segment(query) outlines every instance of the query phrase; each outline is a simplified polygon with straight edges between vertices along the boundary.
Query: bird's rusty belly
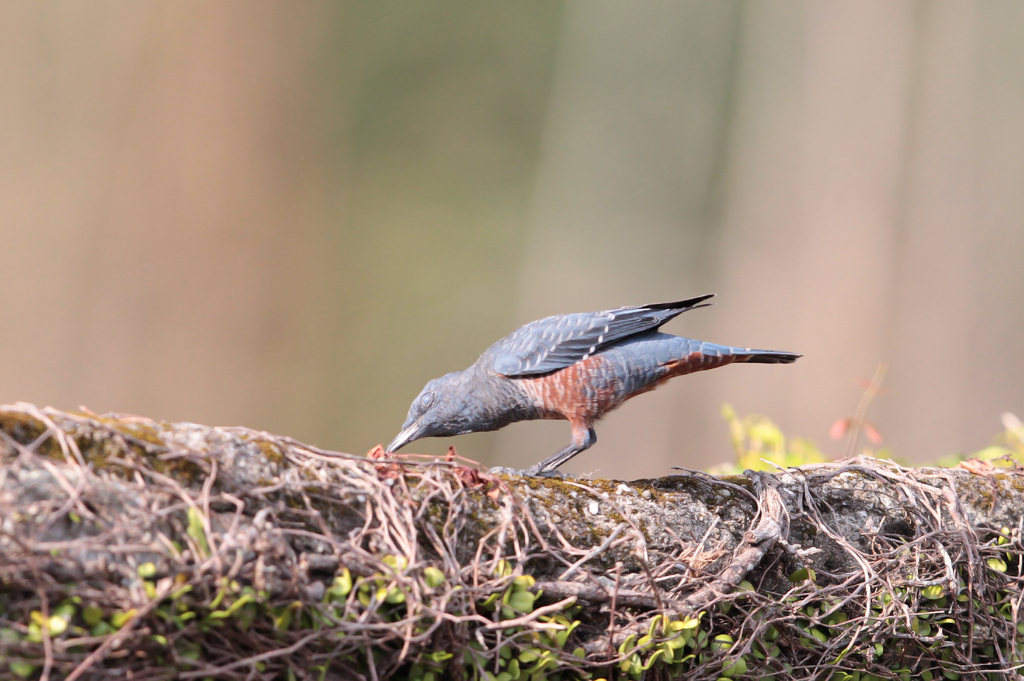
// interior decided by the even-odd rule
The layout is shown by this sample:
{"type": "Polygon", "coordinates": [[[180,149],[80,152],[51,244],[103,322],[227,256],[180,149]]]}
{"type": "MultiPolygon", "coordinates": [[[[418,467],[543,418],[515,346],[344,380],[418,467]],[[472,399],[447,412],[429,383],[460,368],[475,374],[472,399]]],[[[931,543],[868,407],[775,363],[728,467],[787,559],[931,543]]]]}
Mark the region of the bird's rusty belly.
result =
{"type": "Polygon", "coordinates": [[[563,369],[540,377],[518,379],[519,386],[532,402],[540,418],[553,419],[565,419],[590,423],[619,405],[629,397],[625,392],[622,377],[614,365],[601,355],[595,355],[563,369]]]}
{"type": "Polygon", "coordinates": [[[614,350],[592,356],[566,368],[540,377],[517,379],[518,385],[532,402],[538,418],[563,419],[590,424],[632,397],[653,390],[671,378],[733,362],[734,357],[712,356],[694,352],[670,358],[659,358],[650,353],[630,353],[614,350]]]}

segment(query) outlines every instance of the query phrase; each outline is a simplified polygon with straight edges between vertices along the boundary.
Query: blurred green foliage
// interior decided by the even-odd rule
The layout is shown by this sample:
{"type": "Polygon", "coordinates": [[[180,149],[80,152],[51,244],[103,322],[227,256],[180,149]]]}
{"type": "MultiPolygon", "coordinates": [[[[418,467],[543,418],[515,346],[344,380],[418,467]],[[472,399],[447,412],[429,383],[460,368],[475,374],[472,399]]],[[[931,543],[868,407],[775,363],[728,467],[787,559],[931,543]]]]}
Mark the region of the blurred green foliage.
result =
{"type": "MultiPolygon", "coordinates": [[[[724,404],[721,413],[729,428],[730,438],[736,453],[736,462],[717,465],[708,470],[712,473],[722,475],[737,475],[748,469],[760,471],[832,461],[833,458],[821,452],[813,441],[797,437],[787,438],[779,427],[767,417],[762,415],[747,415],[740,418],[730,404],[724,404]]],[[[932,464],[941,467],[953,467],[961,462],[974,459],[989,463],[994,466],[1009,467],[1017,464],[1024,465],[1024,425],[1019,418],[1010,413],[1004,413],[1001,418],[1005,430],[993,439],[993,444],[973,453],[956,453],[941,457],[932,464]]],[[[892,458],[888,449],[874,450],[867,446],[861,453],[882,458],[892,458]]]]}
{"type": "Polygon", "coordinates": [[[826,462],[832,459],[821,453],[815,443],[807,439],[796,437],[786,438],[781,429],[766,416],[756,415],[749,415],[739,418],[731,405],[724,404],[721,412],[729,427],[731,441],[736,453],[736,462],[731,464],[721,464],[712,468],[710,472],[717,474],[739,474],[748,469],[759,471],[776,470],[772,463],[783,467],[800,466],[805,464],[826,462]]]}
{"type": "Polygon", "coordinates": [[[991,445],[971,454],[958,453],[941,457],[936,461],[936,465],[947,467],[955,466],[962,461],[973,459],[988,462],[993,465],[1006,467],[1016,464],[1024,464],[1024,425],[1014,414],[1006,412],[1002,415],[1001,420],[1004,427],[1004,432],[997,436],[991,445]]]}

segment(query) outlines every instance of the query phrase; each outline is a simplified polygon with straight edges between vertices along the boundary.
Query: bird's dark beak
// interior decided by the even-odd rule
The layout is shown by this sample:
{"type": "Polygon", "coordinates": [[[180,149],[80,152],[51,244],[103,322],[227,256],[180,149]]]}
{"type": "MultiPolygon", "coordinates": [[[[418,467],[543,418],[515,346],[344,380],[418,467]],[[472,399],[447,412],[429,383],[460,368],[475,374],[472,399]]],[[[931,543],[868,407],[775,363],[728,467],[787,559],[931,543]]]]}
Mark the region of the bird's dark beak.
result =
{"type": "Polygon", "coordinates": [[[420,437],[420,423],[414,422],[402,430],[388,446],[385,453],[392,453],[409,443],[420,437]]]}

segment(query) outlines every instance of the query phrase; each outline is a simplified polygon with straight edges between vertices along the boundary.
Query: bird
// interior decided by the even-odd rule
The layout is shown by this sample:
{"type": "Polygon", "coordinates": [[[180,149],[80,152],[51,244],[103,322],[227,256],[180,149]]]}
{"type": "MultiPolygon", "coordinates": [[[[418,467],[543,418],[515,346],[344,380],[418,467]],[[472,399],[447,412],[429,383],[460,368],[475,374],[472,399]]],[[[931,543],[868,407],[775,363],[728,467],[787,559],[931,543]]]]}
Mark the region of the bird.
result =
{"type": "Polygon", "coordinates": [[[512,472],[530,476],[551,476],[562,465],[597,442],[595,422],[627,400],[654,389],[674,377],[740,362],[788,365],[802,356],[794,353],[721,345],[660,332],[660,327],[684,312],[708,306],[712,293],[681,301],[624,307],[597,312],[561,314],[530,322],[492,345],[470,367],[429,381],[412,403],[402,429],[386,449],[389,454],[418,439],[496,430],[518,421],[541,419],[566,419],[571,427],[571,443],[546,459],[522,471],[497,467],[494,472],[512,472]]]}

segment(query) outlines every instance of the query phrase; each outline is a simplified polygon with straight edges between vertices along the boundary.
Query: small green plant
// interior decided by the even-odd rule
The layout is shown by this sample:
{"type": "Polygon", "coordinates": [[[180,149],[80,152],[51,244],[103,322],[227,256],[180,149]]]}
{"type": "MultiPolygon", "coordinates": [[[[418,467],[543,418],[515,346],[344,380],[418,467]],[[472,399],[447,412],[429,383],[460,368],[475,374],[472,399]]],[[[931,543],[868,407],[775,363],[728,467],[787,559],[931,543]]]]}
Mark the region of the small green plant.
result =
{"type": "Polygon", "coordinates": [[[728,425],[732,443],[736,453],[736,462],[732,464],[722,464],[711,469],[712,474],[739,474],[748,469],[758,471],[775,470],[773,463],[783,467],[800,466],[806,464],[828,462],[829,458],[820,452],[815,443],[807,439],[795,437],[787,439],[780,428],[767,417],[759,415],[750,415],[740,418],[730,404],[724,404],[721,413],[728,425]]]}
{"type": "Polygon", "coordinates": [[[935,464],[945,467],[953,467],[963,461],[976,459],[998,467],[1007,467],[1017,464],[1024,464],[1024,425],[1018,417],[1011,413],[1002,413],[1001,420],[1005,430],[996,437],[991,445],[971,454],[958,453],[942,457],[935,464]]]}

